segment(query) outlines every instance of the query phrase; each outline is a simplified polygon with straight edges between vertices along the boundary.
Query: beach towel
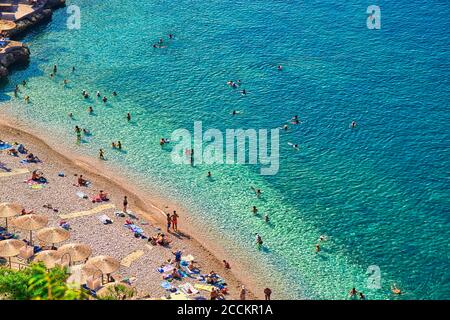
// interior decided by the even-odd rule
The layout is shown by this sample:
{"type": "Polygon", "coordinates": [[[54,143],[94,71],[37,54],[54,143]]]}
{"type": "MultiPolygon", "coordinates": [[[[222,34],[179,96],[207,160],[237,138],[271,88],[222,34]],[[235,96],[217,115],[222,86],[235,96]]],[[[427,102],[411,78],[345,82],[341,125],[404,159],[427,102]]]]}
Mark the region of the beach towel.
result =
{"type": "Polygon", "coordinates": [[[102,215],[98,217],[99,219],[104,225],[111,224],[113,223],[113,220],[111,219],[106,215],[102,215]]]}
{"type": "Polygon", "coordinates": [[[157,271],[161,273],[165,273],[170,272],[174,269],[174,266],[170,265],[166,265],[166,266],[158,268],[157,271]]]}
{"type": "Polygon", "coordinates": [[[205,291],[212,292],[214,288],[215,287],[211,285],[201,284],[195,284],[194,287],[199,290],[203,290],[205,291]]]}
{"type": "Polygon", "coordinates": [[[180,290],[185,294],[188,295],[194,295],[199,293],[199,291],[193,287],[191,283],[184,283],[186,284],[179,285],[180,290]]]}
{"type": "Polygon", "coordinates": [[[80,192],[76,192],[76,194],[79,198],[84,199],[88,199],[88,197],[85,193],[78,191],[80,192]]]}
{"type": "Polygon", "coordinates": [[[18,175],[29,173],[29,170],[24,168],[19,168],[21,169],[13,169],[12,171],[8,172],[4,172],[0,173],[0,178],[3,178],[18,175]]]}
{"type": "Polygon", "coordinates": [[[92,215],[98,213],[99,213],[105,210],[114,208],[115,206],[112,204],[104,204],[106,205],[101,205],[93,209],[85,211],[69,213],[70,214],[63,214],[58,216],[62,219],[70,219],[75,218],[92,215]]]}
{"type": "Polygon", "coordinates": [[[144,255],[144,251],[140,250],[136,250],[121,260],[121,265],[126,267],[130,267],[132,263],[144,255]]]}
{"type": "Polygon", "coordinates": [[[7,144],[0,144],[0,151],[8,149],[12,147],[11,145],[7,144]]]}
{"type": "Polygon", "coordinates": [[[176,292],[177,289],[167,281],[163,281],[161,284],[161,287],[165,288],[163,289],[169,290],[173,292],[176,292]]]}

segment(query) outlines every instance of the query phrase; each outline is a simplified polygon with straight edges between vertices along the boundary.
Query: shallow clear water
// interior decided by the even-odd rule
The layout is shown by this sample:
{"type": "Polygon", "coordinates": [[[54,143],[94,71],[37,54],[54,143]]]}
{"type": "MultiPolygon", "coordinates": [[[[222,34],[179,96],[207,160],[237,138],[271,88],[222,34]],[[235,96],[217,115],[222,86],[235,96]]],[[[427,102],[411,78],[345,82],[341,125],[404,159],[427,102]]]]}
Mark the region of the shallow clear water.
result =
{"type": "Polygon", "coordinates": [[[81,153],[96,156],[98,148],[105,147],[109,160],[141,176],[141,183],[156,186],[169,197],[192,209],[191,221],[207,237],[220,234],[229,256],[253,267],[263,281],[288,297],[328,298],[345,299],[349,289],[355,286],[372,299],[389,299],[389,285],[395,282],[406,291],[405,299],[446,299],[450,293],[449,268],[450,202],[449,76],[448,1],[377,1],[382,11],[382,30],[368,30],[366,26],[366,1],[355,4],[332,1],[311,2],[266,0],[248,1],[144,1],[114,0],[97,3],[80,0],[67,2],[81,6],[81,30],[67,30],[65,9],[55,12],[53,21],[26,37],[32,52],[32,61],[27,69],[16,71],[3,89],[1,107],[23,119],[39,125],[48,133],[56,134],[81,153]],[[304,122],[281,135],[281,165],[279,174],[270,178],[259,175],[259,168],[251,166],[175,166],[170,161],[170,151],[160,149],[159,139],[179,128],[192,129],[193,121],[203,121],[204,128],[276,128],[297,113],[304,122]],[[382,289],[369,289],[367,269],[372,265],[380,266],[382,289]],[[75,145],[74,124],[91,129],[94,135],[80,146],[75,145]],[[23,79],[30,81],[20,96],[30,95],[32,103],[25,105],[22,100],[13,98],[12,89],[23,79]],[[92,94],[99,90],[111,98],[106,106],[95,98],[85,101],[80,94],[84,88],[92,94]],[[170,32],[177,36],[165,49],[152,49],[151,44],[170,32]],[[243,97],[225,84],[230,79],[241,79],[248,95],[243,97]],[[249,209],[254,205],[272,218],[267,226],[260,217],[253,217],[249,209]],[[266,249],[259,252],[254,245],[254,232],[263,235],[266,249]],[[314,246],[322,233],[329,237],[318,256],[314,251],[314,246]],[[108,147],[112,140],[121,140],[126,152],[115,152],[108,147]],[[249,186],[257,186],[265,192],[258,201],[249,186]],[[49,77],[53,63],[60,67],[56,80],[49,77]],[[300,143],[301,150],[296,152],[288,145],[288,141],[300,143]],[[135,120],[129,125],[124,118],[129,110],[135,120]],[[359,123],[357,130],[348,129],[352,119],[359,123]],[[214,181],[204,178],[207,171],[213,171],[214,181]],[[94,105],[95,115],[88,115],[87,107],[94,105]],[[61,83],[65,77],[71,81],[65,89],[61,83]],[[229,116],[232,110],[243,111],[239,116],[229,116]],[[68,112],[74,112],[75,120],[67,119],[68,112]],[[119,97],[110,97],[113,90],[118,90],[119,97]],[[275,70],[278,64],[285,66],[282,72],[275,70]],[[78,68],[73,75],[70,70],[74,64],[78,68]]]}

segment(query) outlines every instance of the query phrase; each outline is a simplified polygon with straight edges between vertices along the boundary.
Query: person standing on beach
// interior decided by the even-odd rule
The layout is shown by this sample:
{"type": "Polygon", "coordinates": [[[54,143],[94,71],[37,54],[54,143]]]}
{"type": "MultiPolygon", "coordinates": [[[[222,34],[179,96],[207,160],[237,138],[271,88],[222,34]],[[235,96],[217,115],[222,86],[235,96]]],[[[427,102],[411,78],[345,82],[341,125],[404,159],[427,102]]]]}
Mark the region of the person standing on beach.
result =
{"type": "Polygon", "coordinates": [[[172,227],[175,232],[178,232],[177,225],[177,218],[179,217],[175,210],[174,211],[172,217],[172,227]]]}
{"type": "Polygon", "coordinates": [[[128,203],[127,196],[124,196],[123,205],[123,212],[126,213],[127,213],[127,209],[128,203]]]}
{"type": "Polygon", "coordinates": [[[104,152],[103,149],[100,149],[99,152],[99,157],[101,160],[105,160],[104,156],[104,152]]]}
{"type": "Polygon", "coordinates": [[[166,214],[167,222],[167,232],[170,232],[171,223],[172,221],[171,217],[169,213],[166,214]]]}
{"type": "Polygon", "coordinates": [[[270,288],[265,288],[264,291],[265,296],[265,300],[270,301],[271,294],[272,292],[270,288]]]}
{"type": "Polygon", "coordinates": [[[246,291],[247,291],[244,285],[241,286],[240,296],[240,300],[246,300],[246,291]]]}
{"type": "Polygon", "coordinates": [[[180,267],[181,262],[182,252],[179,250],[175,251],[177,252],[172,252],[175,256],[175,261],[176,267],[178,270],[181,266],[180,267]]]}
{"type": "Polygon", "coordinates": [[[81,140],[81,129],[77,126],[75,126],[75,131],[77,135],[77,142],[79,143],[81,140]]]}

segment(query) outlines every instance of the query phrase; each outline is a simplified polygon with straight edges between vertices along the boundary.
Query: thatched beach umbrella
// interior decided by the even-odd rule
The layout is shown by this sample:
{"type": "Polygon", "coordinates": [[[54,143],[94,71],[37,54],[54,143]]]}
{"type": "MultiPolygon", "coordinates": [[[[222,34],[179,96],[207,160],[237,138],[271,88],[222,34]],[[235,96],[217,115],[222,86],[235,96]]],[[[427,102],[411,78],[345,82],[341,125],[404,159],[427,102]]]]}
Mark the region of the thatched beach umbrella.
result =
{"type": "Polygon", "coordinates": [[[14,219],[13,221],[13,225],[18,228],[21,229],[26,230],[30,232],[30,245],[32,245],[32,232],[36,230],[38,230],[46,226],[48,222],[48,218],[46,216],[34,214],[28,214],[30,215],[25,215],[14,219]]]}
{"type": "Polygon", "coordinates": [[[16,27],[16,23],[12,21],[4,20],[0,20],[0,32],[4,31],[8,31],[14,29],[16,27]]]}
{"type": "Polygon", "coordinates": [[[38,238],[38,239],[46,243],[51,243],[53,247],[55,243],[59,243],[64,241],[70,238],[70,233],[66,230],[60,227],[49,227],[39,230],[36,234],[38,238]]]}
{"type": "MultiPolygon", "coordinates": [[[[108,278],[108,282],[109,280],[109,275],[114,272],[118,270],[120,266],[120,261],[114,258],[108,256],[102,255],[101,255],[89,259],[86,264],[86,268],[92,267],[99,270],[102,274],[102,275],[106,274],[108,278]]],[[[103,281],[103,276],[102,279],[103,281]]]]}
{"type": "Polygon", "coordinates": [[[72,244],[67,244],[62,246],[57,250],[62,254],[62,258],[66,255],[68,255],[70,259],[70,263],[82,261],[86,259],[90,256],[92,252],[91,248],[87,245],[83,244],[71,243],[72,244]]]}
{"type": "Polygon", "coordinates": [[[48,269],[53,268],[61,263],[61,253],[56,250],[45,250],[36,254],[33,261],[38,262],[43,262],[43,263],[48,269]]]}
{"type": "Polygon", "coordinates": [[[9,265],[11,269],[11,257],[17,256],[20,252],[20,249],[25,246],[25,243],[22,241],[14,239],[8,239],[10,240],[6,240],[0,241],[0,257],[7,258],[9,259],[9,265]]]}
{"type": "Polygon", "coordinates": [[[8,228],[8,218],[13,217],[18,215],[22,212],[23,208],[23,207],[18,204],[10,203],[1,203],[0,206],[0,217],[6,219],[6,231],[8,228]]]}

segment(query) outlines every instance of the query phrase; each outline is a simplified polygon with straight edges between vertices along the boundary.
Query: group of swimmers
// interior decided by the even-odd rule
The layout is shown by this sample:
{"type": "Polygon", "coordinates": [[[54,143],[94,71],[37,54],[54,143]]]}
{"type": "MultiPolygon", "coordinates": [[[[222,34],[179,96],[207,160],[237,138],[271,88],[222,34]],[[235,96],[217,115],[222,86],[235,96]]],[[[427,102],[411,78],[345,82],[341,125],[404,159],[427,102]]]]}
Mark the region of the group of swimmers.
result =
{"type": "MultiPolygon", "coordinates": [[[[163,38],[160,38],[157,43],[152,44],[153,48],[164,48],[168,47],[164,44],[164,42],[163,38]]],[[[174,39],[174,35],[173,34],[169,34],[168,36],[169,40],[170,40],[174,39]]]]}

